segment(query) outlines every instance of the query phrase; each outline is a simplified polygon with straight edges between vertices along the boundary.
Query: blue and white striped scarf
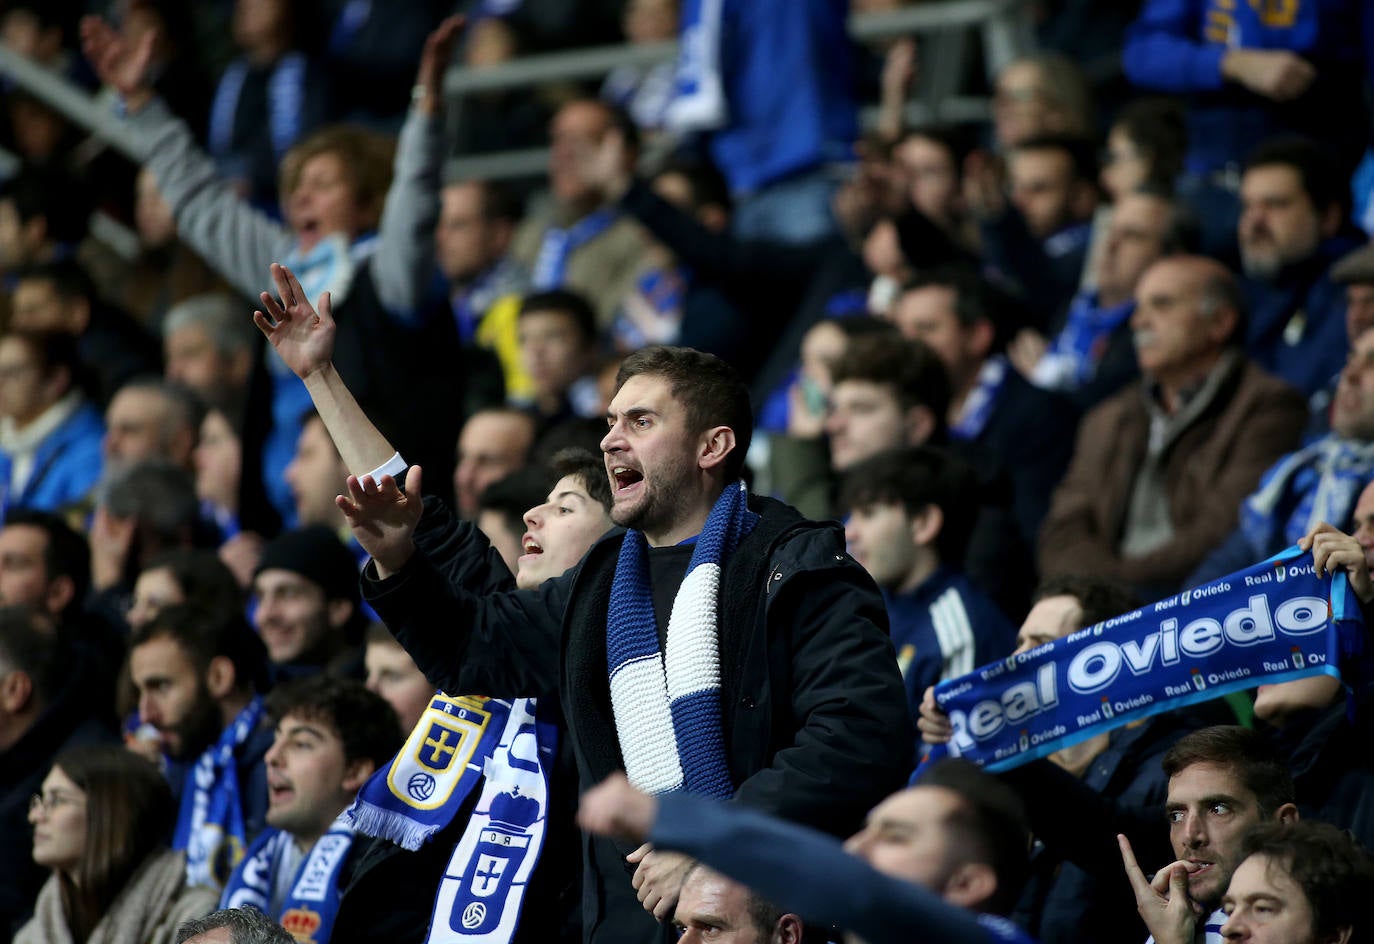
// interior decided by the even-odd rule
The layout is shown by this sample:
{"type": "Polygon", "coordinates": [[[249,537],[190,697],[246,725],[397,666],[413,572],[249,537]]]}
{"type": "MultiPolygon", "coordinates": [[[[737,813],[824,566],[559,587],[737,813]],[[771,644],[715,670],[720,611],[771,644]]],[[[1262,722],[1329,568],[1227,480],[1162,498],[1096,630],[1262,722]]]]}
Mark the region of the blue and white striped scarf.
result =
{"type": "Polygon", "coordinates": [[[1326,521],[1339,528],[1346,528],[1360,492],[1374,475],[1374,443],[1356,442],[1331,434],[1282,458],[1264,474],[1258,488],[1241,504],[1240,527],[1257,557],[1271,554],[1280,547],[1294,543],[1319,522],[1326,521]]]}
{"type": "Polygon", "coordinates": [[[719,592],[723,566],[760,517],[748,509],[746,486],[741,482],[726,488],[710,512],[677,593],[668,626],[665,656],[660,650],[647,561],[647,543],[642,533],[632,529],[626,532],[612,582],[607,630],[607,653],[613,714],[627,777],[638,788],[653,795],[682,791],[724,799],[733,795],[734,787],[727,765],[722,727],[721,676],[718,637],[719,592]]]}

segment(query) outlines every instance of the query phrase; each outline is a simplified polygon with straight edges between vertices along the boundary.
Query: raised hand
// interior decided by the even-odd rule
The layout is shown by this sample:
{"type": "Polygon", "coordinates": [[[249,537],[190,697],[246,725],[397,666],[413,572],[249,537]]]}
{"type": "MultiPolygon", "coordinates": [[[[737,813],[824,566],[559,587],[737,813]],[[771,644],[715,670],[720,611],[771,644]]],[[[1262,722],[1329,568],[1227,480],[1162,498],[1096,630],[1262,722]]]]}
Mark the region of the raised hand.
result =
{"type": "Polygon", "coordinates": [[[1367,603],[1374,599],[1374,586],[1364,549],[1353,536],[1344,533],[1328,523],[1322,521],[1298,542],[1300,548],[1311,551],[1317,576],[1343,569],[1347,573],[1351,588],[1362,602],[1367,603]]]}
{"type": "Polygon", "coordinates": [[[115,89],[124,99],[129,110],[136,111],[153,96],[148,76],[157,36],[155,29],[145,30],[136,43],[132,43],[100,16],[85,16],[80,23],[80,34],[83,51],[101,82],[115,89]]]}
{"type": "Polygon", "coordinates": [[[1028,379],[1048,349],[1047,339],[1032,328],[1022,328],[1007,346],[1008,359],[1016,370],[1028,379]]]}
{"type": "Polygon", "coordinates": [[[265,292],[259,296],[264,309],[253,312],[253,320],[289,368],[302,380],[330,364],[334,345],[335,323],[332,318],[330,293],[321,294],[319,312],[314,309],[296,277],[283,265],[275,263],[269,268],[281,301],[265,292]]]}
{"type": "Polygon", "coordinates": [[[336,496],[335,503],[345,515],[356,540],[372,556],[380,579],[385,579],[403,568],[415,551],[413,533],[423,511],[421,496],[421,468],[413,465],[406,475],[410,494],[403,492],[391,476],[384,474],[378,482],[368,474],[361,478],[351,475],[346,479],[347,495],[336,496]]]}
{"type": "Polygon", "coordinates": [[[1157,944],[1193,944],[1198,914],[1188,894],[1188,877],[1191,866],[1185,861],[1177,861],[1158,871],[1151,882],[1145,877],[1134,856],[1129,840],[1123,835],[1117,835],[1124,867],[1136,898],[1138,912],[1157,944]]]}
{"type": "Polygon", "coordinates": [[[456,42],[466,24],[463,16],[451,16],[442,21],[427,38],[423,48],[416,80],[416,88],[422,92],[417,105],[425,115],[435,115],[443,98],[443,77],[450,62],[456,42]]]}

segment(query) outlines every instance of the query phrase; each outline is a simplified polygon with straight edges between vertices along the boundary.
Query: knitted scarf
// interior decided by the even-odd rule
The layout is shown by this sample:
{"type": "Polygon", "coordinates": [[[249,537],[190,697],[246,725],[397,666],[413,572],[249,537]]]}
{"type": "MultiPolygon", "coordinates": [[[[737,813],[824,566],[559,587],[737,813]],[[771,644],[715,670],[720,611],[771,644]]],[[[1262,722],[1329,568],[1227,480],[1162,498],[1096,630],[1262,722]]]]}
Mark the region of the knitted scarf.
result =
{"type": "Polygon", "coordinates": [[[1331,434],[1282,458],[1266,472],[1256,491],[1245,500],[1240,509],[1240,526],[1257,557],[1273,553],[1279,548],[1295,542],[1321,520],[1342,528],[1347,524],[1361,489],[1374,475],[1374,443],[1353,442],[1331,434]]]}
{"type": "Polygon", "coordinates": [[[660,649],[648,571],[647,544],[643,534],[631,528],[626,532],[612,581],[607,629],[607,653],[613,716],[629,782],[652,795],[681,791],[724,799],[733,795],[734,787],[727,766],[722,728],[721,671],[718,641],[719,588],[723,566],[740,542],[758,522],[759,516],[748,509],[746,487],[741,482],[726,488],[713,507],[696,544],[669,619],[665,655],[660,649]]]}

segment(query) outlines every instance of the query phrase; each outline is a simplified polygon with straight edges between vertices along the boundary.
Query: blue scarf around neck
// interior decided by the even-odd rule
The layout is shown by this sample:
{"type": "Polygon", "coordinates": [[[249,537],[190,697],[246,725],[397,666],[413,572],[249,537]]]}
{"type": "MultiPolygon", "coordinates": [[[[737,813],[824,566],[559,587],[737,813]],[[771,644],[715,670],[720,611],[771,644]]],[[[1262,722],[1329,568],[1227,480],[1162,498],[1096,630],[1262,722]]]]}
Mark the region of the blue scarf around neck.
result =
{"type": "Polygon", "coordinates": [[[724,799],[733,795],[734,785],[729,772],[723,739],[718,636],[719,590],[723,570],[734,551],[760,519],[748,508],[746,485],[742,481],[726,487],[709,513],[674,601],[664,653],[660,648],[648,568],[648,544],[642,532],[627,529],[612,581],[607,628],[607,654],[613,714],[627,777],[640,789],[653,795],[681,791],[724,799]]]}

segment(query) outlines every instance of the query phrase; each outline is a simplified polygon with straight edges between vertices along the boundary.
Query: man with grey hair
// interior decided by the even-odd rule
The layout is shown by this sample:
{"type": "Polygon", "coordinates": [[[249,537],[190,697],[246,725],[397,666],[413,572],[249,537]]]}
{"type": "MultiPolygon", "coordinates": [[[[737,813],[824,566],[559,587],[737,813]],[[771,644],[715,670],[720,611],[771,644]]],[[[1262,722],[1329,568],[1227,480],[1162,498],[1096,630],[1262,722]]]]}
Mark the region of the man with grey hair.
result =
{"type": "Polygon", "coordinates": [[[1152,599],[1173,592],[1206,554],[1236,526],[1238,507],[1273,462],[1297,444],[1307,416],[1303,395],[1249,362],[1237,347],[1245,335],[1243,303],[1234,277],[1219,263],[1201,256],[1174,256],[1157,261],[1140,277],[1131,322],[1143,385],[1127,387],[1090,412],[1084,420],[1068,472],[1056,490],[1040,536],[1040,567],[1045,576],[1068,574],[1112,578],[1131,584],[1143,598],[1152,599]]]}
{"type": "Polygon", "coordinates": [[[207,293],[191,297],[169,308],[162,325],[164,375],[168,381],[181,384],[195,392],[207,405],[228,406],[239,401],[245,393],[253,365],[253,353],[257,343],[256,331],[245,314],[250,308],[233,295],[226,293],[207,293]]]}
{"type": "Polygon", "coordinates": [[[204,917],[183,923],[176,931],[175,944],[295,944],[295,938],[279,924],[256,908],[244,907],[213,911],[204,917]]]}
{"type": "Polygon", "coordinates": [[[188,471],[192,470],[192,452],[196,444],[204,409],[194,394],[185,387],[154,377],[141,377],[130,381],[119,388],[111,400],[105,414],[106,435],[103,443],[104,481],[145,460],[160,458],[188,471]]]}

